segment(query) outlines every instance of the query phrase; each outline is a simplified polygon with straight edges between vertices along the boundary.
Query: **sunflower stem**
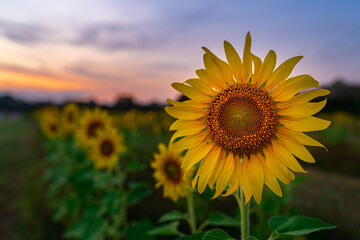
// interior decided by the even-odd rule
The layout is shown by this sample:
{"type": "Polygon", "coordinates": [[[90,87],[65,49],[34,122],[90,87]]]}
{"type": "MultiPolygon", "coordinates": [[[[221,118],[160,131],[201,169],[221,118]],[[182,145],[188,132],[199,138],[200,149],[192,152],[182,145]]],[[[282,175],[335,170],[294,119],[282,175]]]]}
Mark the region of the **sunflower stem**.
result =
{"type": "Polygon", "coordinates": [[[195,212],[194,207],[194,203],[192,194],[191,193],[186,196],[187,200],[188,214],[188,220],[190,227],[191,232],[192,234],[196,233],[197,226],[195,212]]]}
{"type": "Polygon", "coordinates": [[[245,203],[245,197],[243,192],[241,189],[241,187],[239,187],[238,191],[234,195],[236,199],[240,210],[241,216],[240,226],[241,228],[241,239],[244,239],[248,237],[250,232],[250,212],[249,210],[250,206],[250,202],[246,204],[245,203]]]}

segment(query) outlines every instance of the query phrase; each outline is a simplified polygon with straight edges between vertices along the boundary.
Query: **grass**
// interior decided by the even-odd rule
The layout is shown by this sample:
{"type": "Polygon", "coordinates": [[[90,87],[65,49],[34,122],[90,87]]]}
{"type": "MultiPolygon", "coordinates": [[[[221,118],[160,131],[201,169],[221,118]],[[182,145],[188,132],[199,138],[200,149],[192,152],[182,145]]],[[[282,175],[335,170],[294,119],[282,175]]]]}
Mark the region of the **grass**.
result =
{"type": "Polygon", "coordinates": [[[51,222],[50,213],[46,207],[46,189],[40,177],[44,166],[42,162],[43,155],[42,142],[36,123],[31,117],[20,117],[12,119],[5,119],[0,122],[0,190],[0,215],[2,224],[0,226],[0,234],[2,239],[54,239],[46,237],[53,228],[51,222]],[[44,231],[46,226],[48,230],[44,231]]]}

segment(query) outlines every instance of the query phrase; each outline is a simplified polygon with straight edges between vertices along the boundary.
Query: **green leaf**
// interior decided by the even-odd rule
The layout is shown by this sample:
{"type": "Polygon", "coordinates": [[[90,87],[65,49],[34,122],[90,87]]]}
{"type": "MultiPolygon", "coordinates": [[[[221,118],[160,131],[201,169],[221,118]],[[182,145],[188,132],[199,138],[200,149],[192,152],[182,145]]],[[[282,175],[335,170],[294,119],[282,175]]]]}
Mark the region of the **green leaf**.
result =
{"type": "Polygon", "coordinates": [[[240,225],[239,221],[223,213],[219,212],[212,212],[208,220],[209,225],[222,226],[231,226],[240,227],[240,225]]]}
{"type": "Polygon", "coordinates": [[[184,214],[179,211],[175,210],[168,212],[161,216],[161,219],[160,217],[159,223],[165,222],[167,221],[171,221],[183,219],[185,218],[184,214]]]}
{"type": "Polygon", "coordinates": [[[53,217],[53,219],[56,223],[58,221],[65,216],[65,214],[68,212],[67,205],[64,203],[62,204],[57,208],[53,217]]]}
{"type": "Polygon", "coordinates": [[[159,226],[147,232],[150,235],[178,235],[178,236],[182,235],[182,233],[178,231],[179,222],[178,221],[174,221],[176,222],[173,222],[159,226]]]}
{"type": "MultiPolygon", "coordinates": [[[[335,228],[336,226],[328,224],[321,220],[310,217],[300,216],[294,216],[289,218],[276,228],[274,232],[275,236],[299,236],[322,230],[331,229],[335,228]]],[[[279,223],[283,220],[277,219],[278,223],[279,223]]],[[[274,221],[271,222],[274,224],[274,221]]]]}
{"type": "Polygon", "coordinates": [[[131,240],[140,240],[138,239],[145,240],[153,240],[156,238],[153,236],[147,235],[147,231],[148,231],[153,228],[153,225],[151,221],[147,219],[145,220],[141,220],[141,221],[130,226],[126,234],[126,239],[131,240]]]}
{"type": "Polygon", "coordinates": [[[176,240],[203,240],[205,233],[206,232],[201,232],[203,233],[192,234],[194,235],[183,236],[175,239],[176,240]]]}
{"type": "Polygon", "coordinates": [[[274,216],[276,217],[271,217],[267,222],[270,228],[274,231],[280,226],[288,220],[288,217],[282,216],[274,216]]]}
{"type": "Polygon", "coordinates": [[[143,199],[148,196],[152,193],[152,190],[150,189],[142,189],[144,190],[131,191],[128,196],[128,206],[130,206],[134,205],[138,203],[143,199]]]}
{"type": "Polygon", "coordinates": [[[143,163],[134,162],[130,162],[126,167],[129,172],[141,171],[146,169],[147,167],[147,165],[143,163]]]}
{"type": "Polygon", "coordinates": [[[245,240],[257,240],[257,238],[251,236],[244,239],[245,240]]]}
{"type": "Polygon", "coordinates": [[[230,237],[227,233],[220,229],[214,229],[205,233],[203,240],[235,240],[234,238],[230,237]]]}

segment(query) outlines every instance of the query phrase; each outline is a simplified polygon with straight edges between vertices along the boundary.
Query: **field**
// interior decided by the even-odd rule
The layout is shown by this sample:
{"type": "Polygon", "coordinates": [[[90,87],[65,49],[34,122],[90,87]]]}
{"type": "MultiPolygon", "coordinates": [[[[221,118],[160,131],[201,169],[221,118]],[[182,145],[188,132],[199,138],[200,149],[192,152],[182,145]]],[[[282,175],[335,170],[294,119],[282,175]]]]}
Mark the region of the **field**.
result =
{"type": "MultiPolygon", "coordinates": [[[[72,140],[45,140],[34,118],[30,116],[1,120],[0,125],[1,134],[0,141],[0,186],[1,190],[0,201],[0,214],[4,224],[0,228],[0,234],[5,239],[101,239],[105,236],[115,239],[119,236],[125,236],[129,239],[174,239],[174,236],[146,236],[146,232],[159,226],[159,218],[165,213],[175,209],[181,212],[187,211],[184,197],[176,203],[162,197],[162,189],[154,189],[153,169],[149,166],[159,142],[168,142],[172,134],[167,131],[170,121],[163,113],[151,112],[145,113],[135,112],[130,114],[123,113],[114,115],[116,119],[120,119],[118,125],[125,136],[124,142],[128,149],[120,158],[120,166],[127,171],[125,175],[114,170],[110,172],[95,170],[82,152],[74,149],[72,140]],[[84,221],[84,215],[89,209],[89,203],[103,205],[104,199],[108,199],[106,205],[109,212],[100,214],[90,226],[78,224],[84,221]],[[94,232],[88,233],[99,238],[81,238],[80,235],[90,229],[94,232]],[[95,194],[86,192],[89,185],[94,187],[95,194]],[[142,114],[140,118],[132,118],[131,114],[142,114]],[[135,122],[134,119],[147,119],[143,122],[135,122]],[[127,211],[120,214],[125,203],[127,211]],[[82,196],[92,197],[90,202],[82,196]],[[116,210],[110,211],[110,204],[116,210]],[[126,203],[121,200],[126,195],[126,203]],[[125,191],[115,196],[118,191],[125,191]],[[77,165],[71,163],[75,159],[77,165]],[[75,201],[83,201],[80,205],[75,201]]],[[[344,113],[337,113],[321,117],[333,120],[330,129],[312,136],[327,146],[329,150],[310,148],[317,160],[316,164],[303,164],[308,174],[298,175],[294,183],[282,186],[284,197],[280,198],[266,189],[261,205],[252,202],[252,213],[251,222],[254,235],[261,239],[266,232],[266,219],[272,215],[292,215],[296,214],[312,216],[338,226],[337,229],[311,234],[305,239],[359,239],[360,213],[357,209],[360,201],[360,165],[357,161],[360,156],[359,145],[358,118],[344,113]]],[[[233,236],[238,235],[238,229],[230,220],[238,221],[238,212],[235,199],[230,197],[209,200],[212,194],[208,189],[203,195],[195,194],[196,213],[200,223],[216,211],[227,214],[229,221],[220,221],[216,219],[204,229],[210,229],[219,226],[233,236]]],[[[185,222],[180,221],[179,230],[188,234],[189,228],[185,222]]]]}

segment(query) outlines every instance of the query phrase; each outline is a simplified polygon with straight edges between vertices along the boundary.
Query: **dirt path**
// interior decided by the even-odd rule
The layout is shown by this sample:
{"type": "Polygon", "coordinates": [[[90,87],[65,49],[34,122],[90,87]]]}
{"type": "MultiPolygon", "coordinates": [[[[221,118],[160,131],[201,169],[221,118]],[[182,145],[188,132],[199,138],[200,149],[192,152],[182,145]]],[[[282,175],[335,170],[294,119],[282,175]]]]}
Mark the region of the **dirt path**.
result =
{"type": "MultiPolygon", "coordinates": [[[[360,239],[360,180],[357,178],[327,173],[314,169],[310,169],[309,172],[307,181],[298,185],[295,189],[294,193],[293,206],[302,210],[305,214],[325,220],[333,224],[338,225],[338,231],[349,234],[348,239],[360,239]]],[[[334,237],[333,239],[338,239],[334,237]]]]}
{"type": "MultiPolygon", "coordinates": [[[[37,170],[43,154],[42,147],[42,143],[34,121],[27,118],[20,118],[16,119],[1,120],[0,125],[0,222],[0,233],[1,239],[6,239],[13,240],[20,239],[19,235],[24,230],[20,220],[32,216],[26,216],[29,212],[25,211],[30,207],[32,203],[27,201],[23,201],[24,193],[34,186],[39,179],[29,180],[30,174],[37,170]]],[[[34,192],[31,194],[38,194],[38,192],[34,192]]]]}

